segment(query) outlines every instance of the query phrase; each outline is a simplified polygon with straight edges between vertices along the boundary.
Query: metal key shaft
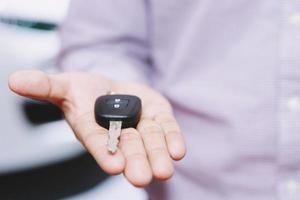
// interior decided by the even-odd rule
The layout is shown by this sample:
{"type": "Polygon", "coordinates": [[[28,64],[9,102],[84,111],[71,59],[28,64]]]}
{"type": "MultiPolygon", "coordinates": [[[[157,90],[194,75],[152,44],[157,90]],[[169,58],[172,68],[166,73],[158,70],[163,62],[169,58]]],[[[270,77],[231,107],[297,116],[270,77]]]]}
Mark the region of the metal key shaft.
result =
{"type": "Polygon", "coordinates": [[[114,154],[118,149],[119,138],[121,134],[122,121],[110,121],[108,136],[107,148],[110,152],[114,154]]]}

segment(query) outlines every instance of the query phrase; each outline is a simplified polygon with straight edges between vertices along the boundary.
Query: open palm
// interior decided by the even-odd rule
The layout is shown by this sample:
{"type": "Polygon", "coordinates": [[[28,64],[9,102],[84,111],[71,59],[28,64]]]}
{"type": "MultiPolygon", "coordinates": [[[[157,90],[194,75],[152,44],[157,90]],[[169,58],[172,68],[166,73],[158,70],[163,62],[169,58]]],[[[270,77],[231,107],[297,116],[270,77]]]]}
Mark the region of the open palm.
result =
{"type": "Polygon", "coordinates": [[[9,86],[13,91],[23,96],[42,100],[46,100],[55,104],[61,108],[65,115],[65,117],[76,136],[92,155],[102,169],[110,174],[118,174],[123,172],[125,176],[133,185],[141,187],[145,186],[150,183],[153,177],[162,180],[170,178],[174,171],[172,161],[181,159],[185,154],[185,148],[184,141],[177,123],[172,113],[171,106],[165,98],[147,86],[137,83],[119,82],[108,79],[100,75],[85,73],[67,73],[52,75],[48,75],[39,71],[28,70],[17,72],[10,77],[9,86]],[[106,147],[108,135],[107,130],[99,126],[94,119],[94,103],[98,97],[112,92],[119,94],[129,94],[139,96],[142,101],[142,114],[141,119],[136,129],[133,128],[123,129],[121,134],[119,148],[121,149],[115,154],[111,154],[106,147]]]}

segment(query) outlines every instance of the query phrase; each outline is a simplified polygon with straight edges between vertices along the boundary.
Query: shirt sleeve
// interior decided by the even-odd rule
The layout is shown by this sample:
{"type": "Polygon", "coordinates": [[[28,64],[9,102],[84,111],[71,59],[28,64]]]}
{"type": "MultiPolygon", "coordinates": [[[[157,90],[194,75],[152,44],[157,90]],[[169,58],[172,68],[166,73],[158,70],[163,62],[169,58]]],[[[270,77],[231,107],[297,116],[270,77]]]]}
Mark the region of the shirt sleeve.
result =
{"type": "Polygon", "coordinates": [[[60,31],[61,37],[61,50],[58,57],[57,62],[58,67],[64,71],[87,71],[98,72],[108,77],[118,80],[127,80],[145,82],[149,80],[151,72],[150,58],[149,54],[150,50],[149,46],[149,27],[147,5],[143,0],[72,0],[70,6],[69,11],[63,24],[60,31]]]}

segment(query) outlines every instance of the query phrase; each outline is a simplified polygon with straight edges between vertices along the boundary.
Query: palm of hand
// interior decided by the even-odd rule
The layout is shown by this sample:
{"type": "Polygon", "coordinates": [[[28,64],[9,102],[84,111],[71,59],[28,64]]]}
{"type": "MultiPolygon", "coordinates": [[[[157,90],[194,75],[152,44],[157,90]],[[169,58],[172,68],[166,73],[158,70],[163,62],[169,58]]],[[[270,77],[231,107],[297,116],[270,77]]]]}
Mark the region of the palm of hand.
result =
{"type": "Polygon", "coordinates": [[[172,163],[172,159],[177,160],[181,159],[185,153],[185,149],[184,142],[177,123],[172,113],[172,109],[167,100],[158,93],[146,86],[136,83],[121,83],[107,79],[99,75],[84,73],[68,73],[56,75],[47,75],[38,71],[21,71],[11,76],[9,83],[10,88],[18,94],[29,97],[49,101],[59,106],[63,111],[67,120],[74,132],[76,136],[93,156],[102,169],[110,174],[124,173],[125,177],[135,186],[145,186],[151,181],[152,177],[162,180],[170,178],[174,171],[172,163]],[[118,94],[132,94],[140,97],[143,105],[141,120],[138,125],[137,129],[130,128],[122,130],[119,147],[121,149],[115,154],[110,154],[107,150],[106,146],[107,140],[107,130],[101,127],[95,122],[94,115],[94,104],[97,97],[110,93],[114,92],[118,94]]]}

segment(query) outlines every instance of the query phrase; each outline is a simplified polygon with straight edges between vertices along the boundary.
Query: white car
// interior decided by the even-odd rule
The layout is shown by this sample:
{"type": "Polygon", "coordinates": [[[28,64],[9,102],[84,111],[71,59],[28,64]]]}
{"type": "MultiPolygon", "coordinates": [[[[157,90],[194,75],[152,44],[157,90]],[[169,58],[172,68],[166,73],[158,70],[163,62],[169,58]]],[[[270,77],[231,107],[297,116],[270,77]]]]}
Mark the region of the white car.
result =
{"type": "MultiPolygon", "coordinates": [[[[53,163],[59,163],[77,156],[83,153],[84,149],[80,143],[76,140],[71,130],[68,126],[65,121],[61,120],[36,126],[29,123],[22,108],[22,105],[25,99],[14,94],[8,89],[7,83],[9,75],[13,72],[17,70],[36,67],[38,68],[47,66],[51,68],[54,59],[59,49],[59,45],[58,32],[55,30],[49,31],[39,29],[53,29],[52,25],[60,24],[67,10],[69,0],[27,0],[26,2],[15,0],[0,0],[0,98],[0,106],[1,110],[0,119],[1,126],[0,137],[0,181],[1,175],[47,166],[53,163]],[[30,24],[36,20],[40,24],[30,24]]],[[[122,176],[109,179],[104,183],[90,191],[70,197],[69,199],[87,199],[91,200],[96,199],[113,199],[126,197],[130,199],[147,199],[144,191],[135,188],[127,183],[122,176]]]]}
{"type": "MultiPolygon", "coordinates": [[[[27,68],[38,67],[51,63],[58,50],[59,46],[57,31],[41,31],[18,26],[11,20],[10,24],[4,23],[0,23],[0,85],[1,96],[0,100],[1,112],[0,119],[2,128],[0,134],[0,171],[1,173],[45,164],[63,159],[81,153],[83,150],[82,146],[78,143],[65,122],[61,121],[38,126],[33,126],[28,123],[21,108],[21,104],[24,99],[13,94],[7,87],[7,77],[14,71],[27,68]]],[[[9,1],[5,4],[1,0],[0,9],[0,16],[5,23],[4,19],[21,19],[34,21],[34,20],[50,22],[55,24],[61,21],[66,10],[66,5],[59,4],[56,0],[56,6],[60,8],[54,13],[50,10],[42,15],[38,12],[42,13],[42,9],[31,9],[18,6],[13,1],[9,1]]],[[[26,5],[34,5],[36,1],[31,4],[27,2],[26,5]]],[[[45,10],[50,7],[44,7],[45,10]]],[[[47,1],[39,1],[44,3],[47,1]]]]}

